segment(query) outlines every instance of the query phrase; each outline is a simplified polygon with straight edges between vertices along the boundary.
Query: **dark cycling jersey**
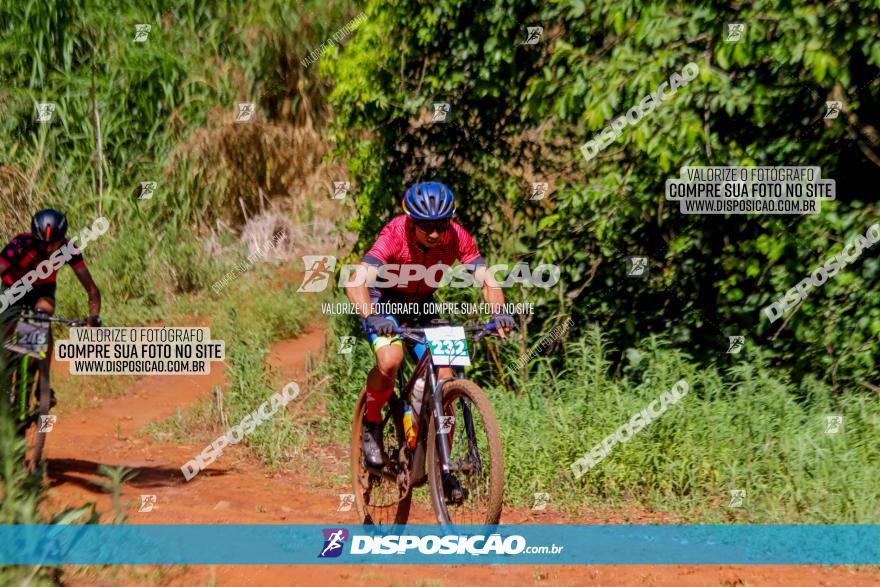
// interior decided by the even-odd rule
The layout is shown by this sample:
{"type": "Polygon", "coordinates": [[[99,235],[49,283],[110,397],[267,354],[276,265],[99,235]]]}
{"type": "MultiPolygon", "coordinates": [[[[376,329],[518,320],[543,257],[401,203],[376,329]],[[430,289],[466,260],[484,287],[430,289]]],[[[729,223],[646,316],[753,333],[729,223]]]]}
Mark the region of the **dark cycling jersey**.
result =
{"type": "MultiPolygon", "coordinates": [[[[439,243],[431,248],[423,248],[416,242],[414,222],[406,215],[400,215],[389,222],[381,231],[373,246],[362,259],[364,263],[376,266],[395,264],[412,264],[421,265],[427,268],[439,264],[450,266],[457,260],[462,263],[476,266],[485,264],[470,234],[460,225],[451,220],[449,229],[444,232],[439,243]]],[[[405,286],[394,288],[370,288],[371,299],[382,301],[392,300],[406,302],[420,303],[430,298],[436,288],[421,280],[408,282],[405,286]]]]}
{"type": "MultiPolygon", "coordinates": [[[[44,254],[38,247],[38,241],[32,233],[22,233],[12,239],[0,253],[0,270],[5,270],[2,276],[2,284],[8,287],[36,268],[44,261],[48,260],[51,255],[44,254]]],[[[64,263],[69,265],[74,269],[86,266],[79,249],[72,247],[73,253],[64,263]]],[[[54,284],[56,280],[57,270],[52,270],[47,277],[38,277],[33,283],[34,287],[46,284],[54,284]]],[[[63,255],[63,248],[70,245],[70,241],[66,239],[61,248],[56,254],[63,255]]]]}

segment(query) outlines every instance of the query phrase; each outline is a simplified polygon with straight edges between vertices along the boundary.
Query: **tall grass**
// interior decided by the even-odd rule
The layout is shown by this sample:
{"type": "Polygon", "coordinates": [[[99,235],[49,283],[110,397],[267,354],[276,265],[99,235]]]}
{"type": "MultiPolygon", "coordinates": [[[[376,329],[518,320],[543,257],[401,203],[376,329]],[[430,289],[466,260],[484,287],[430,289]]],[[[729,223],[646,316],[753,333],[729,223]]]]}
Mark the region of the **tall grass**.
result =
{"type": "MultiPolygon", "coordinates": [[[[239,422],[265,402],[284,385],[268,365],[267,358],[274,341],[298,337],[308,326],[316,323],[312,301],[296,294],[294,284],[278,283],[271,269],[265,268],[256,275],[239,278],[218,296],[198,302],[202,310],[212,317],[212,337],[224,340],[227,360],[226,382],[222,392],[218,391],[214,398],[184,409],[165,421],[152,424],[144,431],[153,434],[156,439],[190,443],[198,441],[206,444],[239,422]]],[[[252,454],[270,467],[276,467],[289,462],[291,453],[301,448],[306,431],[287,410],[279,410],[272,419],[259,425],[243,442],[252,454]]],[[[302,376],[297,381],[304,393],[308,387],[302,376]]]]}
{"type": "MultiPolygon", "coordinates": [[[[217,296],[209,288],[244,256],[241,238],[256,213],[266,207],[289,216],[291,222],[338,217],[342,207],[315,210],[302,202],[325,191],[327,180],[339,178],[340,164],[322,160],[327,149],[318,130],[328,113],[324,99],[329,89],[314,68],[304,69],[299,61],[355,13],[346,1],[233,0],[121,0],[110,4],[93,0],[72,0],[65,2],[2,2],[0,8],[0,236],[4,241],[29,229],[30,214],[41,207],[54,206],[68,214],[72,234],[90,225],[100,210],[110,220],[110,229],[83,252],[102,294],[104,325],[189,324],[201,316],[211,320],[213,338],[225,339],[229,366],[229,392],[224,405],[226,419],[235,423],[275,392],[262,362],[272,341],[297,335],[313,314],[287,283],[278,286],[271,263],[260,263],[217,296]],[[103,191],[97,191],[93,102],[100,113],[103,146],[103,191]],[[232,121],[239,102],[256,102],[258,118],[247,128],[232,121]],[[57,105],[52,123],[37,124],[34,104],[49,101],[57,105]],[[141,181],[157,181],[154,199],[138,200],[141,181]],[[135,23],[153,26],[146,43],[134,43],[135,23]]],[[[25,489],[10,445],[4,439],[4,523],[36,523],[39,487],[25,489]]],[[[251,441],[258,455],[271,463],[282,461],[297,432],[282,416],[258,429],[251,441]]],[[[74,317],[87,315],[86,296],[70,271],[60,272],[57,314],[74,317]]]]}
{"type": "MultiPolygon", "coordinates": [[[[110,5],[89,0],[60,3],[3,3],[0,7],[0,201],[0,236],[7,238],[28,228],[29,215],[39,207],[54,206],[67,212],[73,231],[91,224],[98,211],[91,87],[94,78],[103,139],[103,193],[100,208],[111,221],[111,230],[85,252],[104,292],[110,319],[148,321],[159,318],[176,296],[204,289],[225,262],[205,254],[205,237],[224,238],[235,233],[267,202],[277,202],[294,214],[309,215],[302,202],[325,192],[328,180],[340,175],[338,164],[321,160],[327,149],[316,129],[327,115],[327,81],[319,79],[316,68],[303,68],[299,60],[345,22],[353,9],[346,2],[232,1],[206,3],[193,0],[122,1],[110,5]],[[233,122],[239,102],[255,102],[258,114],[252,125],[233,122]],[[58,106],[51,124],[35,122],[35,103],[53,101],[58,106]],[[153,200],[138,200],[141,181],[158,182],[153,200]],[[148,23],[153,27],[146,42],[134,43],[135,24],[148,23]]],[[[323,215],[338,215],[342,210],[327,206],[323,215]]]]}
{"type": "MultiPolygon", "coordinates": [[[[728,521],[812,523],[878,523],[880,508],[880,447],[875,441],[880,423],[880,404],[875,396],[852,394],[833,396],[829,387],[815,379],[795,390],[782,374],[749,357],[727,368],[702,366],[658,337],[647,338],[637,350],[641,361],[615,378],[611,373],[611,360],[600,329],[595,325],[580,338],[565,343],[565,370],[554,372],[546,355],[532,361],[527,382],[511,374],[511,389],[493,384],[485,369],[469,372],[489,395],[499,421],[504,447],[507,503],[531,508],[534,492],[550,492],[552,506],[568,512],[661,511],[684,521],[728,521]],[[682,379],[688,382],[691,391],[629,441],[615,446],[609,455],[577,481],[572,477],[570,465],[682,379]],[[838,434],[826,433],[826,415],[841,414],[845,425],[838,434]],[[729,507],[734,488],[747,491],[742,508],[729,507]]],[[[329,434],[338,442],[348,442],[352,406],[374,361],[367,345],[361,341],[352,355],[329,355],[323,367],[330,374],[328,411],[335,416],[327,422],[329,434]]],[[[334,325],[334,332],[356,332],[353,320],[340,317],[334,325]]]]}
{"type": "MultiPolygon", "coordinates": [[[[100,517],[93,501],[78,508],[71,508],[50,517],[45,516],[40,510],[40,506],[45,497],[40,481],[45,474],[45,462],[36,473],[28,473],[23,465],[25,449],[24,437],[17,433],[16,420],[10,409],[8,390],[11,384],[11,373],[15,365],[8,353],[0,351],[0,524],[48,524],[97,523],[100,517]]],[[[15,584],[58,585],[62,567],[56,565],[0,565],[0,584],[7,585],[15,584]]],[[[115,484],[114,491],[120,491],[120,484],[115,484]]]]}

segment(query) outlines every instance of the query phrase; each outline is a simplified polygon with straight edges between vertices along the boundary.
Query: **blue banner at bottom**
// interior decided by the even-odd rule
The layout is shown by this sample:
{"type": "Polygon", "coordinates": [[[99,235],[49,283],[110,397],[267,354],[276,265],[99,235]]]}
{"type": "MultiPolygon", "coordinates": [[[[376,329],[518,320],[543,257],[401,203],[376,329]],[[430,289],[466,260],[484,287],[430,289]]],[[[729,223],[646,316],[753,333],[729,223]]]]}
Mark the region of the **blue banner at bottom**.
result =
{"type": "Polygon", "coordinates": [[[552,564],[597,565],[628,564],[843,565],[880,565],[880,525],[515,525],[446,527],[431,525],[383,527],[369,526],[273,525],[0,525],[0,564],[484,564],[552,564]]]}

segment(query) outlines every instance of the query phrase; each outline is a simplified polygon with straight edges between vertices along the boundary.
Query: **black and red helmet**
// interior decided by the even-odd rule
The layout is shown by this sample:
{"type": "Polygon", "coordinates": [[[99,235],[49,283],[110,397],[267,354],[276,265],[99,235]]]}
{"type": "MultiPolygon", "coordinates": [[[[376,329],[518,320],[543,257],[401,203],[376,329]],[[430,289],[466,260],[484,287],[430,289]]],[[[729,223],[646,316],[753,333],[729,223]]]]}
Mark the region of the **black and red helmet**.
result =
{"type": "Polygon", "coordinates": [[[31,226],[31,231],[35,238],[41,241],[49,243],[56,242],[64,239],[67,232],[68,224],[65,215],[57,210],[51,208],[47,208],[39,211],[33,215],[31,226]]]}

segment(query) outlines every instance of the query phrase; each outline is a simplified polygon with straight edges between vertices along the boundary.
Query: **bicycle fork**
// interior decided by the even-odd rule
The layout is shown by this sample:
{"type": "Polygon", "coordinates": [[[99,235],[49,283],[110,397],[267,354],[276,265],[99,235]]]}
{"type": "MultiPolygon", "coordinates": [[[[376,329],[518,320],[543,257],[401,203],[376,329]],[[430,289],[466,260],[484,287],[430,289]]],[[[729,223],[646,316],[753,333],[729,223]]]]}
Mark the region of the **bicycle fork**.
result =
{"type": "MultiPolygon", "coordinates": [[[[449,473],[451,469],[449,465],[451,459],[449,443],[447,441],[449,430],[444,430],[444,420],[445,415],[442,404],[442,387],[448,381],[456,379],[453,377],[440,380],[434,387],[432,399],[435,422],[435,428],[437,436],[434,440],[439,444],[440,462],[442,473],[449,473]]],[[[464,429],[467,436],[468,448],[468,454],[477,461],[478,466],[481,465],[479,456],[476,450],[476,442],[473,415],[470,406],[463,396],[459,400],[464,421],[464,429]]]]}
{"type": "Polygon", "coordinates": [[[450,462],[450,448],[446,440],[448,436],[448,431],[444,431],[444,419],[445,415],[443,411],[442,400],[442,386],[450,379],[442,379],[434,385],[434,390],[432,394],[432,401],[434,414],[436,438],[432,440],[439,446],[439,455],[442,474],[450,473],[449,460],[450,462]]]}

